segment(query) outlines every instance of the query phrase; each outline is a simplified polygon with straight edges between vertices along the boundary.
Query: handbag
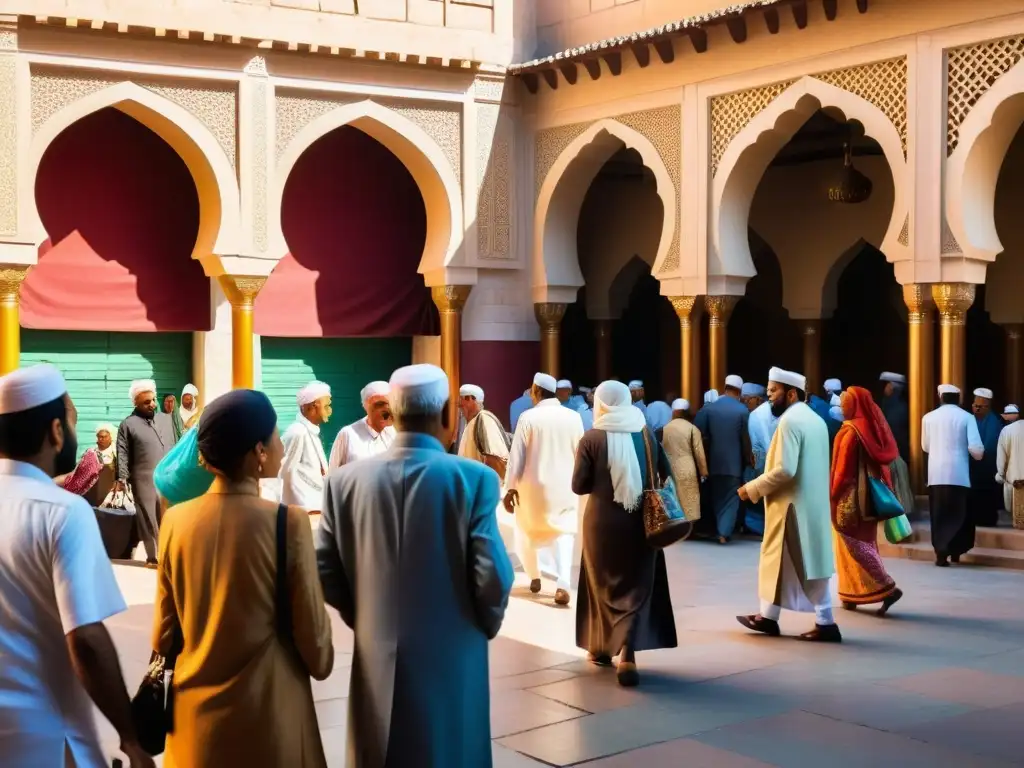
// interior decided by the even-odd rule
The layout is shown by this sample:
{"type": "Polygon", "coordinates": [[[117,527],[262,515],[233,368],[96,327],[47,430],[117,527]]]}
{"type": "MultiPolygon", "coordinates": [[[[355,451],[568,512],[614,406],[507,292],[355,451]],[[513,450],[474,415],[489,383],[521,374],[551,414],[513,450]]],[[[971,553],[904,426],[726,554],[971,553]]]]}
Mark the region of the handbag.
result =
{"type": "Polygon", "coordinates": [[[668,546],[686,537],[690,532],[692,525],[686,518],[678,499],[671,477],[663,486],[659,481],[655,472],[651,446],[647,428],[642,431],[646,457],[647,479],[642,495],[642,507],[646,541],[652,548],[660,549],[668,546]]]}
{"type": "MultiPolygon", "coordinates": [[[[131,712],[140,746],[150,755],[156,756],[164,752],[167,734],[173,732],[173,674],[177,657],[184,645],[180,627],[176,631],[171,653],[166,657],[154,652],[150,664],[137,692],[131,702],[131,712]]],[[[279,503],[276,521],[275,619],[276,631],[281,641],[291,647],[291,606],[288,597],[287,552],[287,506],[279,503]]]]}
{"type": "Polygon", "coordinates": [[[493,415],[486,411],[481,411],[476,418],[473,437],[478,452],[482,458],[484,464],[494,470],[499,476],[500,483],[504,483],[507,467],[507,452],[511,449],[512,437],[504,429],[502,424],[493,415]],[[498,427],[505,445],[506,453],[506,459],[494,454],[487,453],[482,449],[487,447],[486,428],[482,419],[486,416],[493,419],[498,427]]]}
{"type": "Polygon", "coordinates": [[[882,521],[889,521],[905,514],[901,504],[893,492],[881,479],[874,477],[869,477],[868,482],[871,504],[875,519],[882,521]]]}
{"type": "Polygon", "coordinates": [[[898,544],[909,538],[913,532],[910,522],[906,514],[901,514],[900,516],[884,521],[884,530],[887,541],[891,544],[898,544]]]}

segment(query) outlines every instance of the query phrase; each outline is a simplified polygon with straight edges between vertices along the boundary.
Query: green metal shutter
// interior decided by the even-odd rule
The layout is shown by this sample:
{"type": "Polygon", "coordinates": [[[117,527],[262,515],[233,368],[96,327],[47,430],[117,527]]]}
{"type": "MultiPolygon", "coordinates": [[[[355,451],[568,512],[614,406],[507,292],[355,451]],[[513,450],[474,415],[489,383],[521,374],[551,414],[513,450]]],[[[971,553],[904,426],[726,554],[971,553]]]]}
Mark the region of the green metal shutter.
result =
{"type": "Polygon", "coordinates": [[[80,453],[94,444],[93,431],[99,423],[109,422],[117,426],[133,409],[128,395],[132,380],[152,378],[157,382],[158,396],[173,392],[179,399],[182,388],[190,381],[192,370],[192,335],[188,333],[132,333],[69,331],[54,331],[23,329],[21,359],[22,366],[43,362],[51,363],[61,369],[78,412],[80,453]]]}
{"type": "Polygon", "coordinates": [[[370,381],[387,380],[396,368],[410,364],[412,356],[412,340],[408,338],[366,339],[261,337],[262,371],[262,388],[277,410],[279,427],[282,432],[294,421],[297,414],[296,393],[312,380],[319,380],[331,385],[333,411],[332,420],[321,429],[321,437],[328,454],[339,429],[365,415],[359,397],[360,390],[370,381]]]}

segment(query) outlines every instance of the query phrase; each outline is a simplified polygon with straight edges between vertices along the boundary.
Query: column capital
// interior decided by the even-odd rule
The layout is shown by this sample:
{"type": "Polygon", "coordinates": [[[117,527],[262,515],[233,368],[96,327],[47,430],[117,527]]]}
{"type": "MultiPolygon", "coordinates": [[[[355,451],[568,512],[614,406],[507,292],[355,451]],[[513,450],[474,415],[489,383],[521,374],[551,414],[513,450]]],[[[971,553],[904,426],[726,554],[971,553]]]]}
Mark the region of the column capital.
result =
{"type": "Polygon", "coordinates": [[[9,265],[0,265],[0,303],[17,304],[20,300],[20,288],[32,265],[9,265]]]}
{"type": "Polygon", "coordinates": [[[534,304],[535,318],[542,329],[547,330],[556,329],[563,320],[567,307],[566,303],[545,302],[534,304]]]}
{"type": "Polygon", "coordinates": [[[263,289],[268,277],[243,276],[226,274],[218,276],[218,281],[227,298],[233,307],[251,308],[257,295],[263,289]]]}
{"type": "Polygon", "coordinates": [[[712,325],[723,325],[727,323],[736,304],[739,298],[738,296],[727,295],[715,296],[708,295],[704,297],[704,306],[709,316],[709,323],[712,325]]]}
{"type": "Polygon", "coordinates": [[[473,285],[436,285],[431,288],[431,297],[439,312],[444,313],[450,312],[461,313],[467,301],[473,285]]]}
{"type": "Polygon", "coordinates": [[[940,325],[961,326],[966,325],[966,313],[974,302],[976,286],[970,283],[936,283],[931,286],[932,297],[938,309],[940,317],[940,325]]]}
{"type": "Polygon", "coordinates": [[[932,285],[925,283],[914,283],[902,285],[902,293],[904,302],[908,310],[908,323],[924,323],[934,306],[934,301],[932,297],[932,285]]]}
{"type": "Polygon", "coordinates": [[[690,317],[696,303],[697,296],[669,296],[668,298],[682,325],[690,323],[690,317]]]}

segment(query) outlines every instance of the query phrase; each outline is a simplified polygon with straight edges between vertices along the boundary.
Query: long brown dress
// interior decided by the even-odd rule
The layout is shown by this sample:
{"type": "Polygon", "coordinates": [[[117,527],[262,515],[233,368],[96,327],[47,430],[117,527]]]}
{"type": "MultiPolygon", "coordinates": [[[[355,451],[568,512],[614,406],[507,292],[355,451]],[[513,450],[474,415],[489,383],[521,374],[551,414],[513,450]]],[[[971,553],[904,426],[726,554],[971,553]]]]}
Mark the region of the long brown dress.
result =
{"type": "MultiPolygon", "coordinates": [[[[608,465],[607,436],[603,430],[590,429],[579,442],[572,484],[573,493],[589,496],[583,523],[582,555],[576,618],[576,644],[596,656],[615,656],[627,642],[632,651],[677,647],[677,638],[667,576],[664,552],[650,548],[646,541],[641,507],[629,512],[614,500],[614,489],[608,465]]],[[[671,469],[654,436],[648,432],[656,471],[663,478],[670,476],[671,469]]],[[[645,487],[647,482],[646,459],[642,433],[634,433],[633,438],[645,487]]]]}
{"type": "Polygon", "coordinates": [[[173,676],[174,722],[166,743],[165,768],[219,768],[226,766],[277,768],[320,768],[326,765],[309,678],[324,679],[331,673],[334,657],[329,618],[325,607],[307,513],[299,507],[288,507],[287,554],[292,617],[292,639],[283,643],[275,628],[276,522],[278,505],[260,498],[255,480],[233,485],[219,476],[205,495],[168,509],[161,526],[157,597],[153,637],[154,650],[167,656],[179,628],[184,642],[173,676]]]}
{"type": "Polygon", "coordinates": [[[671,471],[679,500],[687,520],[695,521],[701,518],[700,500],[700,477],[708,475],[708,469],[700,430],[684,418],[675,418],[664,428],[662,444],[671,466],[671,471]]]}

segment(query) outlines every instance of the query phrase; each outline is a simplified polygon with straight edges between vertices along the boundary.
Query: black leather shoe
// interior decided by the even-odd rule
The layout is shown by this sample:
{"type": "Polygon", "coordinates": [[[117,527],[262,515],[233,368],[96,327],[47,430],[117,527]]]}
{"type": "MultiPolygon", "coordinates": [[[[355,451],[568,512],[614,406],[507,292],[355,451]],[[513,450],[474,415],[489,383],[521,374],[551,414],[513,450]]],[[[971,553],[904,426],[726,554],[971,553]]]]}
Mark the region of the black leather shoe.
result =
{"type": "Polygon", "coordinates": [[[533,579],[530,584],[530,591],[535,594],[540,593],[542,584],[540,579],[533,579]]]}
{"type": "Polygon", "coordinates": [[[816,625],[814,629],[798,636],[800,640],[811,642],[834,643],[842,643],[842,637],[837,625],[834,624],[830,625],[816,625]]]}
{"type": "Polygon", "coordinates": [[[781,634],[779,625],[777,621],[768,619],[758,614],[757,615],[737,616],[736,618],[739,623],[750,630],[771,636],[776,637],[781,634]]]}

